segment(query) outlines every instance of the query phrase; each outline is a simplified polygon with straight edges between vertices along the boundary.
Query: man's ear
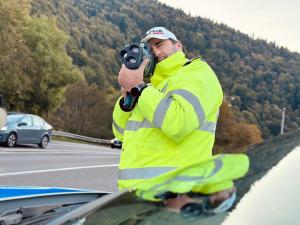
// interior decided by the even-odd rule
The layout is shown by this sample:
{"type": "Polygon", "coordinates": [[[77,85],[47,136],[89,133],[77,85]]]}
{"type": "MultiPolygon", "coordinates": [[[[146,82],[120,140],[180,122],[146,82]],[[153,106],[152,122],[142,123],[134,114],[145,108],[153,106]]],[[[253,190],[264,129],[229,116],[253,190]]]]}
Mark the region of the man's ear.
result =
{"type": "Polygon", "coordinates": [[[175,44],[175,45],[177,49],[177,50],[181,50],[182,52],[182,43],[179,41],[178,40],[175,44]]]}

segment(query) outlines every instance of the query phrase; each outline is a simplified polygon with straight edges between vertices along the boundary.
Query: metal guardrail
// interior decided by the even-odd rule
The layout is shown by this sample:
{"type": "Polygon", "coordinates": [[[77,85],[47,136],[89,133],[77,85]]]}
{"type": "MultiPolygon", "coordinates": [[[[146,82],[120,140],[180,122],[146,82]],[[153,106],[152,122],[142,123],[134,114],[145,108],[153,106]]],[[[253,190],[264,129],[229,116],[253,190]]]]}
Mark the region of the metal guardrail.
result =
{"type": "Polygon", "coordinates": [[[74,134],[69,133],[60,131],[52,131],[52,135],[56,136],[72,138],[74,139],[81,140],[89,142],[101,144],[108,145],[112,145],[114,142],[114,140],[110,140],[102,139],[93,138],[85,136],[74,134]]]}

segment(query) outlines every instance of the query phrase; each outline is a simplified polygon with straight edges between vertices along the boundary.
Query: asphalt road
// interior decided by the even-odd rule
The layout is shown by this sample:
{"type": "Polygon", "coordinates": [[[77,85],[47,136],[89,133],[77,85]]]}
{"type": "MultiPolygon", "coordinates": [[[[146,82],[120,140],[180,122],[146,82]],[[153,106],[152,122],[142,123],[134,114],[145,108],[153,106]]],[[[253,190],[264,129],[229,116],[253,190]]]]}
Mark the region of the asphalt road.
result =
{"type": "Polygon", "coordinates": [[[77,188],[84,188],[105,191],[117,191],[117,167],[119,160],[119,150],[88,144],[79,144],[57,141],[52,141],[45,150],[41,149],[34,145],[20,146],[13,148],[7,148],[0,146],[0,185],[36,186],[66,187],[77,188]]]}

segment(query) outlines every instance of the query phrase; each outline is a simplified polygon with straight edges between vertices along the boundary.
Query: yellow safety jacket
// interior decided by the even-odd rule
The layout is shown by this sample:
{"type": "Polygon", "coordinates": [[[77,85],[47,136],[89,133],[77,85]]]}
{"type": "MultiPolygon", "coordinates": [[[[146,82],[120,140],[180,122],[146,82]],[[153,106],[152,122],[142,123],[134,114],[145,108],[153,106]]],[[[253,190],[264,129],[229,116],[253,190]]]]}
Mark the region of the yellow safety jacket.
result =
{"type": "Polygon", "coordinates": [[[157,64],[154,75],[151,79],[151,86],[147,87],[142,93],[134,109],[130,112],[125,112],[120,109],[119,102],[116,103],[113,114],[113,130],[115,137],[124,142],[123,143],[119,168],[119,188],[129,188],[146,187],[152,179],[179,168],[183,168],[192,164],[203,162],[211,158],[219,109],[223,99],[223,93],[219,82],[216,76],[207,63],[199,59],[193,60],[189,63],[182,51],[178,51],[157,64]]]}
{"type": "Polygon", "coordinates": [[[147,200],[156,201],[161,200],[156,197],[168,192],[177,193],[182,193],[197,192],[205,194],[209,194],[230,188],[234,185],[232,181],[244,176],[247,172],[249,168],[249,161],[247,156],[243,154],[226,154],[214,156],[203,162],[193,164],[173,170],[164,174],[152,178],[147,182],[136,185],[137,195],[147,200]]]}

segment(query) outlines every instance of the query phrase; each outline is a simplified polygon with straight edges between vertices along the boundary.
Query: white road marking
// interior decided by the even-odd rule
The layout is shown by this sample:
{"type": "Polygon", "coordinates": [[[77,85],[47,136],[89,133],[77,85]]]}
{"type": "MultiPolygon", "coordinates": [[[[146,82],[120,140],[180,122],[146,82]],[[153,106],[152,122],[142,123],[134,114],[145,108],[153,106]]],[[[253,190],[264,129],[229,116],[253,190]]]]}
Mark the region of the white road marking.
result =
{"type": "Polygon", "coordinates": [[[110,150],[111,148],[109,147],[97,145],[88,144],[74,143],[58,142],[54,143],[49,143],[48,147],[57,146],[61,147],[62,146],[66,147],[79,148],[86,148],[101,149],[105,149],[110,150]]]}
{"type": "Polygon", "coordinates": [[[0,173],[0,177],[9,176],[22,175],[27,174],[44,173],[60,171],[75,170],[84,169],[99,168],[112,167],[116,167],[120,165],[118,164],[111,164],[107,165],[97,165],[93,166],[77,167],[62,168],[54,169],[41,170],[29,171],[16,172],[8,173],[0,173]]]}
{"type": "Polygon", "coordinates": [[[24,154],[28,154],[28,155],[32,154],[36,155],[40,153],[40,154],[45,155],[64,154],[68,155],[72,154],[74,155],[85,154],[104,155],[120,155],[120,152],[116,151],[115,152],[101,151],[88,151],[90,150],[84,151],[80,151],[64,150],[66,149],[60,150],[51,150],[47,151],[39,150],[25,150],[21,149],[15,150],[14,151],[3,149],[5,150],[0,149],[0,155],[3,154],[9,154],[13,155],[24,154]]]}

